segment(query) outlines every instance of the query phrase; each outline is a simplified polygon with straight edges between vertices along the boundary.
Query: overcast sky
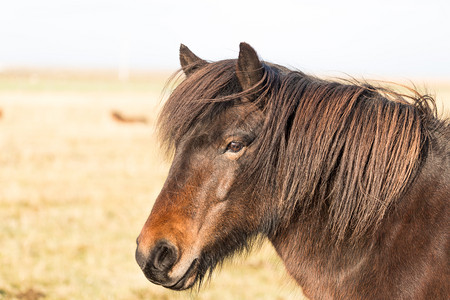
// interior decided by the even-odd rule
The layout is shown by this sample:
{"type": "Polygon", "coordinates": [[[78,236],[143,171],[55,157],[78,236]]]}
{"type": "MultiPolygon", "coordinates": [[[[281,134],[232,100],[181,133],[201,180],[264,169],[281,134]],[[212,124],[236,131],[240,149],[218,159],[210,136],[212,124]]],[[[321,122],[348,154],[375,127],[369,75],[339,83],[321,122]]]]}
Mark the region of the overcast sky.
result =
{"type": "Polygon", "coordinates": [[[286,0],[256,1],[235,0],[217,1],[195,0],[176,1],[172,0],[151,1],[145,0],[14,0],[3,2],[0,6],[0,68],[21,67],[105,68],[114,69],[121,65],[136,69],[175,70],[178,66],[178,44],[183,43],[204,59],[213,60],[237,57],[239,42],[246,41],[256,49],[262,59],[313,73],[345,72],[357,76],[380,75],[410,77],[439,77],[450,78],[450,0],[381,0],[375,1],[353,0],[326,0],[290,1],[286,0]]]}

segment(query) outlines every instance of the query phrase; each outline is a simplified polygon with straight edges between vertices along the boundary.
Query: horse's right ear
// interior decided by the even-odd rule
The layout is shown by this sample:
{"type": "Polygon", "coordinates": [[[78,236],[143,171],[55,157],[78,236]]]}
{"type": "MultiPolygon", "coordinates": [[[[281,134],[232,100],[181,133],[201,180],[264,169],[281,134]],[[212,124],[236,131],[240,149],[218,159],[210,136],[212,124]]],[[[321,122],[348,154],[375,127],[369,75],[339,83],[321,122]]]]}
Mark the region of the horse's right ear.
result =
{"type": "Polygon", "coordinates": [[[180,48],[179,57],[181,66],[186,76],[188,76],[207,63],[206,61],[198,57],[186,46],[182,44],[181,43],[180,48]]]}
{"type": "Polygon", "coordinates": [[[264,74],[264,68],[256,52],[248,43],[242,42],[240,45],[240,49],[239,56],[237,61],[236,74],[238,78],[240,84],[243,90],[249,89],[258,83],[263,78],[264,74]]]}

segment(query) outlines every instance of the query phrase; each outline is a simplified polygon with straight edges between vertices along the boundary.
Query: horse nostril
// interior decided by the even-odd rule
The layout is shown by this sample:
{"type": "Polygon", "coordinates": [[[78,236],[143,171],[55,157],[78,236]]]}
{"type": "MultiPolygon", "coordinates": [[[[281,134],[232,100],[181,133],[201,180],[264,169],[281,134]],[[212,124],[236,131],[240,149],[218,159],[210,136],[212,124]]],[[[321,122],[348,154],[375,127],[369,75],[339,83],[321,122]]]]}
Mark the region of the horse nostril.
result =
{"type": "Polygon", "coordinates": [[[177,249],[174,245],[166,241],[160,241],[157,245],[153,250],[151,256],[151,260],[155,269],[163,272],[167,271],[174,265],[177,260],[178,256],[177,249]]]}

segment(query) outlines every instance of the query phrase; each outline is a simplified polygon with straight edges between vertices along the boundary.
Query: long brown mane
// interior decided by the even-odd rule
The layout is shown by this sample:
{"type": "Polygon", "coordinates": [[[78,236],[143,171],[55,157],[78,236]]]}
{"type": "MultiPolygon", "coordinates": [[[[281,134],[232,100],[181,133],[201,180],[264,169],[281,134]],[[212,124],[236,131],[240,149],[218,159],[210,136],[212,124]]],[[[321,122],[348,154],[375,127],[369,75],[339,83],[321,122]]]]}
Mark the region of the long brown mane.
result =
{"type": "Polygon", "coordinates": [[[427,148],[430,129],[438,123],[435,114],[435,104],[433,98],[415,93],[411,96],[401,95],[390,89],[376,87],[363,83],[353,83],[323,80],[295,71],[291,71],[264,63],[264,77],[257,85],[248,90],[242,91],[236,77],[236,60],[225,60],[219,62],[206,64],[181,83],[166,103],[160,115],[158,126],[161,138],[168,149],[175,147],[182,136],[188,133],[194,126],[205,125],[228,107],[241,104],[248,98],[256,98],[255,103],[263,110],[265,118],[261,135],[257,137],[258,153],[247,175],[253,182],[255,196],[270,195],[279,201],[279,218],[286,220],[294,215],[300,219],[316,215],[321,228],[331,233],[335,241],[354,240],[372,232],[408,186],[421,162],[421,158],[427,148]]]}

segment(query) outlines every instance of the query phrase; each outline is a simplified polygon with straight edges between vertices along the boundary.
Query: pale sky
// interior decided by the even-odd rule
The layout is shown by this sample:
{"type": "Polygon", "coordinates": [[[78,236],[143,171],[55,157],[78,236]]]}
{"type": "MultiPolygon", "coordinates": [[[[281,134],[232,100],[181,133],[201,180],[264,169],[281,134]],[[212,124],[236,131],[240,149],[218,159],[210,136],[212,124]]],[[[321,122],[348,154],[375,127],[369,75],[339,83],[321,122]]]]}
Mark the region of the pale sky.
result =
{"type": "Polygon", "coordinates": [[[239,42],[246,41],[254,47],[262,59],[302,70],[309,73],[320,73],[341,72],[356,76],[384,75],[389,76],[450,78],[450,0],[381,0],[375,1],[353,0],[277,0],[265,1],[225,0],[221,1],[189,0],[182,1],[166,0],[157,1],[151,0],[14,0],[3,2],[0,6],[0,68],[20,67],[102,68],[114,69],[121,65],[127,65],[132,69],[173,71],[178,68],[178,51],[180,43],[184,43],[199,56],[208,60],[214,60],[237,57],[239,42]]]}

